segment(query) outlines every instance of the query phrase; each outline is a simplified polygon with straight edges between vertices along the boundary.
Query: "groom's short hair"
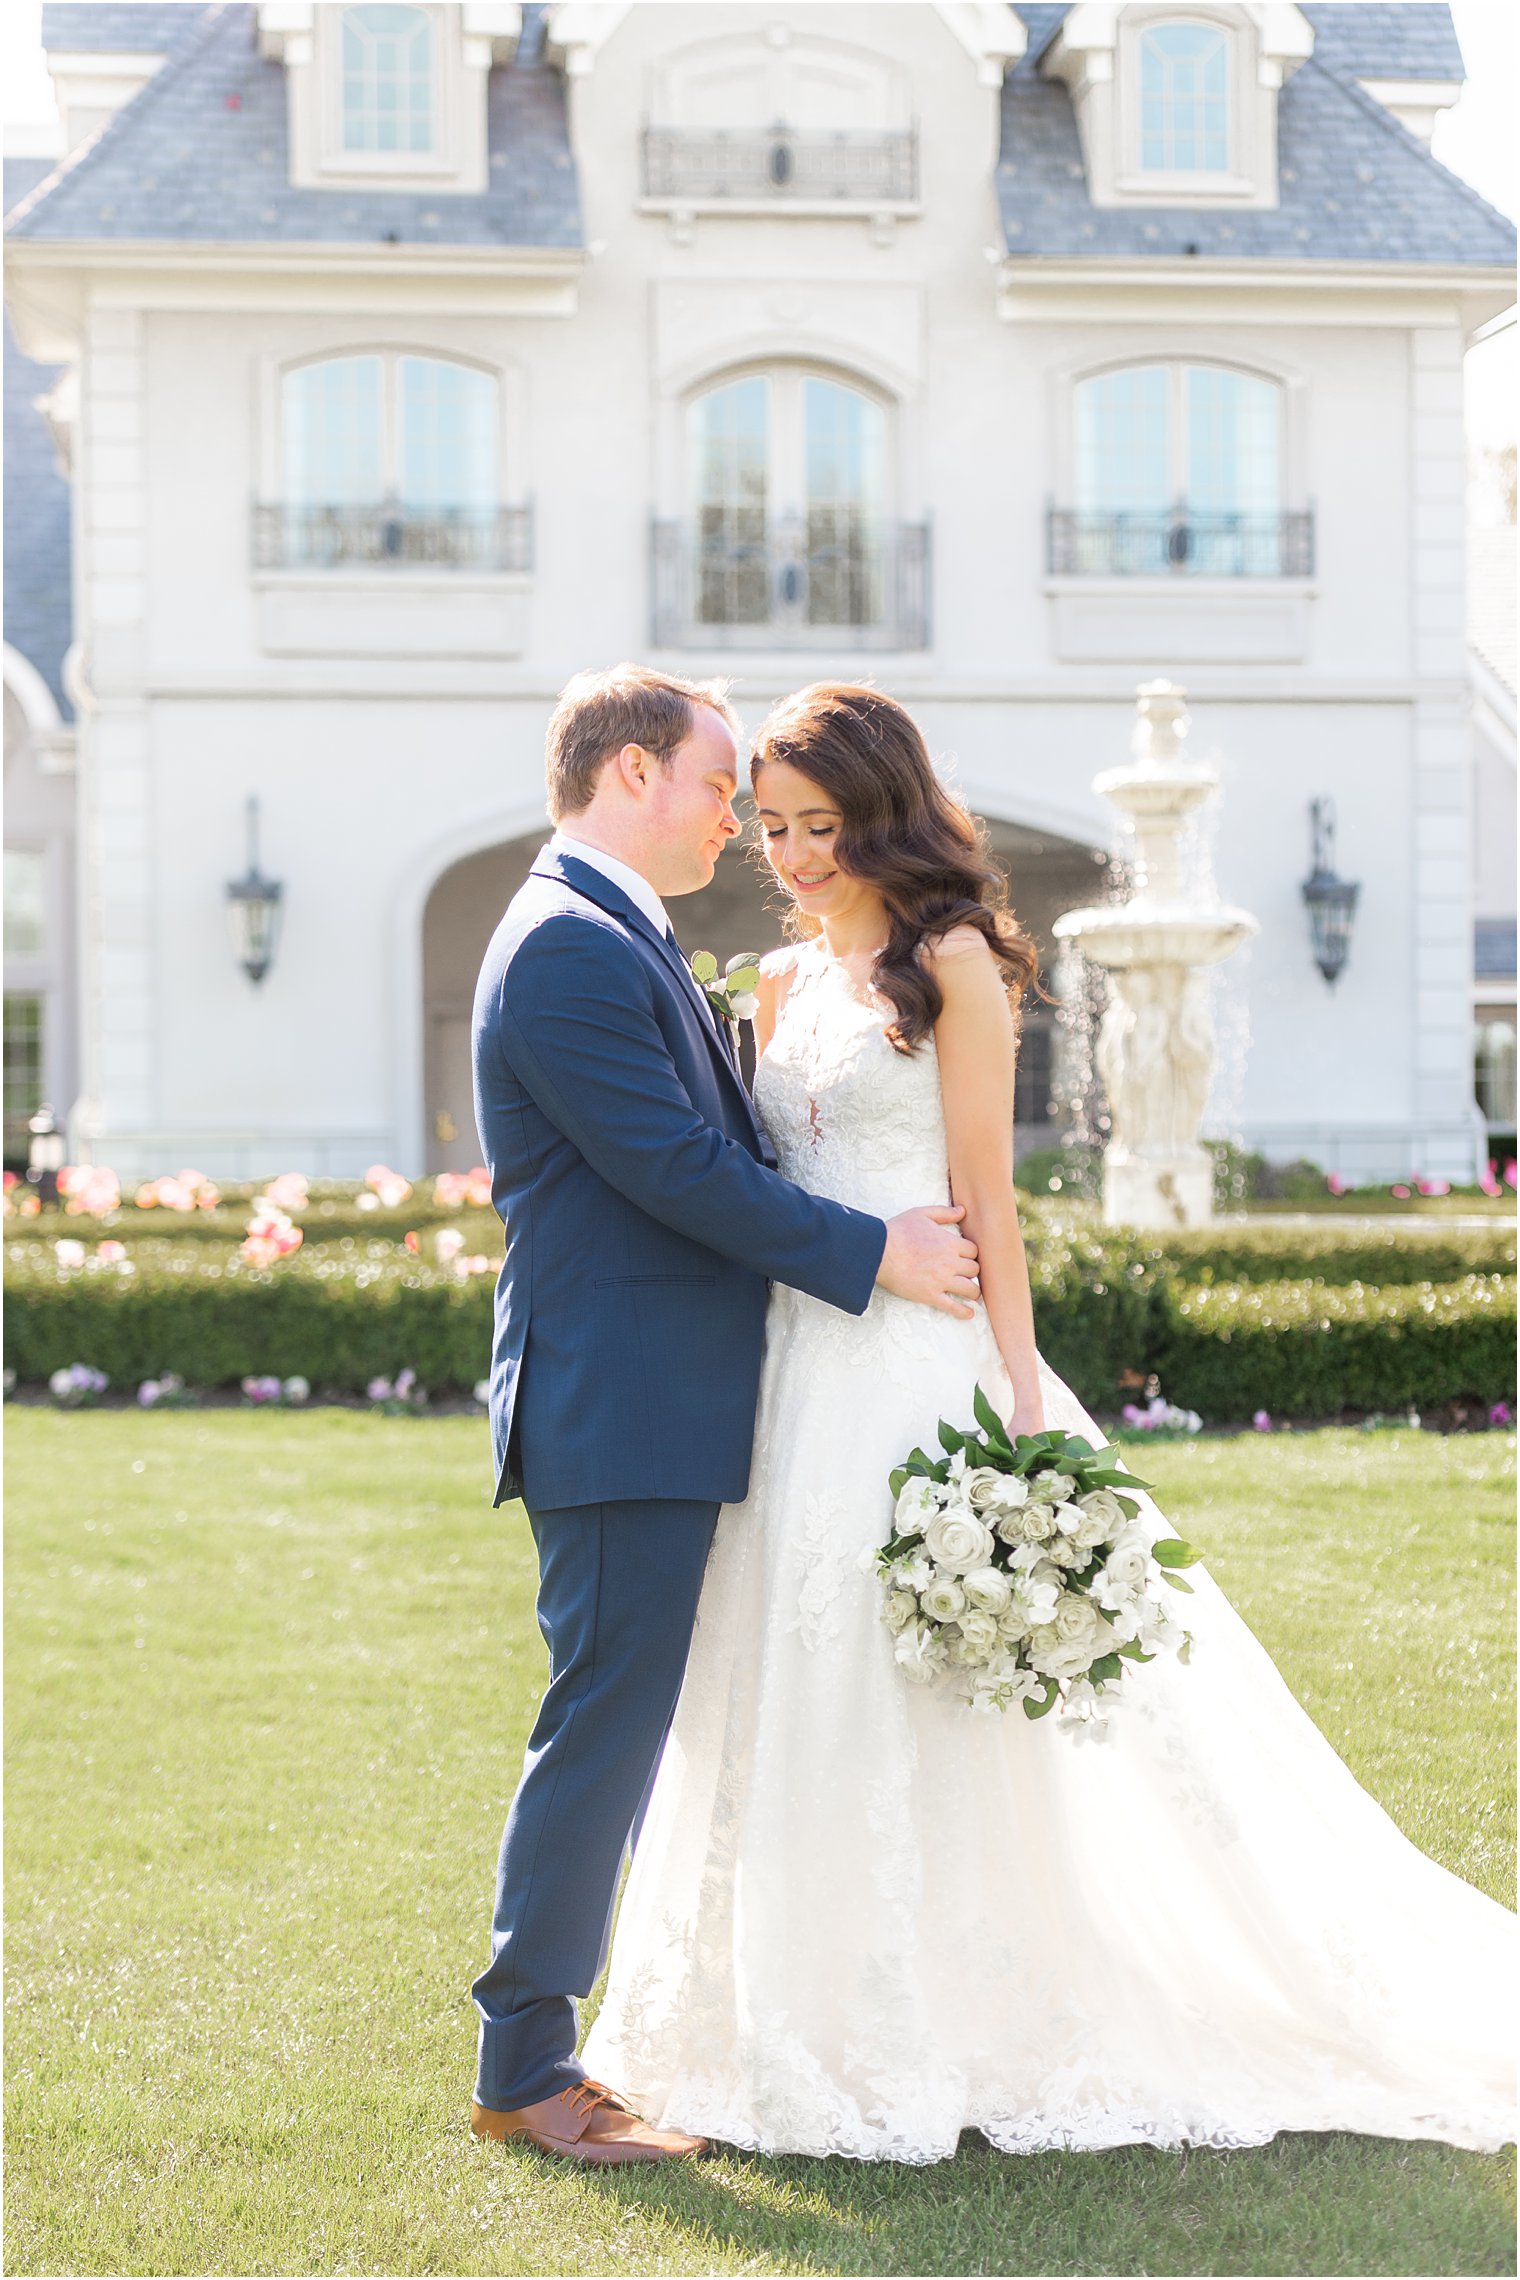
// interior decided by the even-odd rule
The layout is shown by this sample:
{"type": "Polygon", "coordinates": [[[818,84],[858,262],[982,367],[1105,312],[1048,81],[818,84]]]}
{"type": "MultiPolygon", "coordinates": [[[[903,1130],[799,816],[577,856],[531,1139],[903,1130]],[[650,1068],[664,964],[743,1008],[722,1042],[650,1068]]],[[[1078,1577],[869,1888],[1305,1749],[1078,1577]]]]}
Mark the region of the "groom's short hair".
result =
{"type": "Polygon", "coordinates": [[[553,822],[581,812],[591,803],[604,763],[628,744],[637,744],[666,762],[691,732],[695,707],[703,705],[719,713],[738,737],[743,732],[728,696],[728,681],[690,681],[629,662],[608,669],[578,673],[563,688],[548,727],[546,746],[547,806],[553,822]]]}

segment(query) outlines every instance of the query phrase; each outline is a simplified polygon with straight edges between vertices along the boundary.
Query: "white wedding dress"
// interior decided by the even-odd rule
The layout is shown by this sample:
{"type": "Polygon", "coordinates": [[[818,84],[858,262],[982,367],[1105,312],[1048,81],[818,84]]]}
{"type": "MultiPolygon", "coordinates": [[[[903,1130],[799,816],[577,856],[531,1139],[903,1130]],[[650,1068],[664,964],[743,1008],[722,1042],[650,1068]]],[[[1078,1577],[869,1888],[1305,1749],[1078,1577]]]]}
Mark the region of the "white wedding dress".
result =
{"type": "MultiPolygon", "coordinates": [[[[1013,1712],[983,1716],[900,1675],[865,1554],[886,1535],[889,1469],[944,1418],[968,1425],[976,1380],[1006,1409],[1011,1395],[984,1315],[966,1323],[878,1292],[861,1319],[779,1286],[773,1294],[750,1499],[721,1511],[683,1690],[625,1892],[603,2005],[584,2062],[654,2120],[745,2148],[921,2163],[947,2159],[968,2127],[1007,2151],[1262,2143],[1283,2130],[1342,2130],[1494,2149],[1513,2136],[1515,1918],[1408,1843],[1319,1733],[1203,1566],[1191,1570],[1192,1658],[1133,1667],[1101,1740],[1013,1712]]],[[[947,1194],[946,1144],[933,1044],[904,1059],[885,1040],[886,1009],[862,1001],[842,968],[809,945],[756,1078],[756,1098],[786,1174],[809,1190],[885,1215],[947,1194]]],[[[1047,1424],[1104,1439],[1065,1383],[1042,1365],[1047,1424]]],[[[1153,1534],[1173,1532],[1142,1498],[1153,1534]]]]}

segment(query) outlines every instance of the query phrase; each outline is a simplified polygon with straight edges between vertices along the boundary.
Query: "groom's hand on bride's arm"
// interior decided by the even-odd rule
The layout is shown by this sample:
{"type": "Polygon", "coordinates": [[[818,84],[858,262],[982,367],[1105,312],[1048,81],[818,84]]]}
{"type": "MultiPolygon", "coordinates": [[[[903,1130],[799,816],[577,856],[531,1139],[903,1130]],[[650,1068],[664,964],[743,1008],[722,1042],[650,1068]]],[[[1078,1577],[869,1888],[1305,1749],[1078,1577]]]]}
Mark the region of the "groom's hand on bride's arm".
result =
{"type": "Polygon", "coordinates": [[[963,1206],[922,1207],[902,1213],[887,1222],[887,1240],[876,1279],[879,1285],[895,1296],[922,1303],[963,1319],[972,1318],[978,1293],[978,1257],[975,1245],[959,1226],[965,1215],[963,1206]]]}

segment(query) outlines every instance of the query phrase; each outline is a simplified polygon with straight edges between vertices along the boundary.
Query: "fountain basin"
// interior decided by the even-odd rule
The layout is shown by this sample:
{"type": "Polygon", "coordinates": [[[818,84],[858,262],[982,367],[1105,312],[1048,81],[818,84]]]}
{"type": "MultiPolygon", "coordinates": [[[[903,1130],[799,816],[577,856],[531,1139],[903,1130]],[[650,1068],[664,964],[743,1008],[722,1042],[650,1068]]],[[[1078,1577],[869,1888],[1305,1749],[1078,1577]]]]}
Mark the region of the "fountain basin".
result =
{"type": "Polygon", "coordinates": [[[1140,897],[1126,904],[1088,907],[1061,914],[1051,929],[1057,939],[1073,941],[1091,960],[1109,970],[1124,970],[1150,965],[1201,966],[1223,961],[1259,930],[1257,919],[1242,909],[1223,905],[1205,906],[1145,902],[1140,897]]]}

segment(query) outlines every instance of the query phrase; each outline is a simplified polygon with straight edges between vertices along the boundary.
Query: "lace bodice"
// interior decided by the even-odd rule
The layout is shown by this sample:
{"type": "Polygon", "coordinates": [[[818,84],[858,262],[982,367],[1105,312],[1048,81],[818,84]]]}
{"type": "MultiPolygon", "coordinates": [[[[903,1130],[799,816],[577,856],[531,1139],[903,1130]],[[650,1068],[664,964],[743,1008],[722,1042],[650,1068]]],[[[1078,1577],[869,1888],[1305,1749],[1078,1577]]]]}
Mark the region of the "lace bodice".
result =
{"type": "Polygon", "coordinates": [[[890,1001],[873,992],[869,1001],[860,995],[847,972],[816,943],[801,947],[772,1040],[757,1069],[754,1100],[787,1177],[810,1192],[886,1217],[913,1206],[949,1200],[949,1176],[939,1070],[932,1038],[907,1056],[893,1049],[885,1034],[894,1014],[890,1001]]]}

